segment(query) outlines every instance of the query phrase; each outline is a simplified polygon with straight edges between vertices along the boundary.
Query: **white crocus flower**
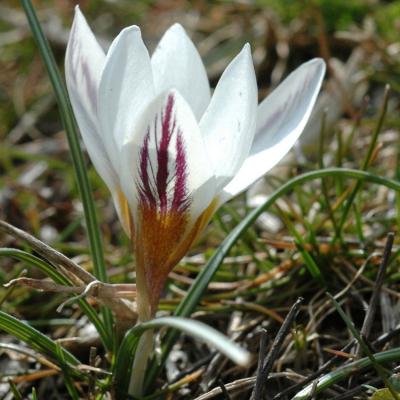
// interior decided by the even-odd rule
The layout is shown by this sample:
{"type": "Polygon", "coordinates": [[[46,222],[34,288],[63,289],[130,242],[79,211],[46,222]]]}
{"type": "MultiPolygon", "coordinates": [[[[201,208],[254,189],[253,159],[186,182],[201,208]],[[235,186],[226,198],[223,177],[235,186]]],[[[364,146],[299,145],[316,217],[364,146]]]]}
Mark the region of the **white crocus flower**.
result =
{"type": "Polygon", "coordinates": [[[66,56],[66,80],[71,101],[82,136],[93,164],[111,191],[122,224],[134,243],[137,267],[138,306],[141,319],[150,318],[154,313],[168,273],[183,256],[219,206],[248,187],[269,170],[289,151],[303,130],[317,97],[325,71],[325,63],[320,59],[314,59],[304,64],[294,72],[258,106],[257,87],[250,49],[248,43],[228,66],[219,81],[212,96],[204,66],[195,47],[181,26],[177,23],[167,30],[151,58],[142,40],[140,30],[136,25],[126,28],[116,37],[107,53],[102,50],[80,10],[77,8],[70,36],[66,56]]]}

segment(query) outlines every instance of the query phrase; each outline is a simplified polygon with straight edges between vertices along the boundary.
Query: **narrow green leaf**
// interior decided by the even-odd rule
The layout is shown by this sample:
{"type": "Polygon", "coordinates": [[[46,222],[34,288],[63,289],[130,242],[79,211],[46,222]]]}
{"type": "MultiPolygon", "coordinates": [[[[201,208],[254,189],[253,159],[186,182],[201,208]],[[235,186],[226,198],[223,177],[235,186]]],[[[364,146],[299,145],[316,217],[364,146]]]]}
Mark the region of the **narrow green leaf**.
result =
{"type": "Polygon", "coordinates": [[[361,347],[363,351],[368,357],[370,360],[372,365],[381,379],[392,394],[394,399],[398,400],[399,398],[396,392],[388,379],[389,371],[384,368],[377,362],[368,345],[365,341],[361,336],[361,335],[355,327],[353,323],[350,319],[346,314],[340,305],[332,295],[328,293],[327,295],[331,300],[336,310],[339,314],[345,323],[347,327],[351,332],[353,336],[357,341],[361,347]]]}
{"type": "MultiPolygon", "coordinates": [[[[327,177],[356,179],[358,181],[366,181],[387,187],[400,193],[400,182],[382,177],[363,171],[351,169],[339,168],[328,168],[320,170],[313,171],[298,176],[288,181],[272,194],[266,202],[254,210],[235,227],[219,247],[195,280],[186,296],[180,303],[175,312],[175,316],[188,317],[194,311],[209,283],[225,257],[233,246],[241,236],[256,220],[261,214],[267,210],[281,197],[291,191],[295,187],[309,181],[315,180],[327,177]]],[[[148,390],[154,380],[158,375],[177,337],[177,332],[170,329],[163,340],[162,353],[157,364],[154,360],[150,366],[145,383],[145,390],[148,390]]]]}
{"type": "Polygon", "coordinates": [[[29,253],[19,249],[11,248],[0,248],[0,256],[6,257],[10,257],[20,261],[26,262],[29,266],[33,266],[39,269],[52,279],[54,281],[61,284],[67,284],[68,279],[66,278],[57,271],[51,265],[47,263],[43,260],[29,253]]]}
{"type": "Polygon", "coordinates": [[[178,329],[196,338],[204,341],[213,346],[239,365],[247,365],[249,361],[249,353],[231,341],[221,333],[199,321],[184,318],[174,317],[162,317],[141,324],[131,329],[125,336],[118,353],[115,365],[115,386],[117,393],[116,398],[125,398],[128,391],[134,357],[141,336],[146,330],[150,330],[166,326],[171,328],[178,329]]]}
{"type": "MultiPolygon", "coordinates": [[[[362,164],[361,169],[362,171],[366,171],[371,161],[374,150],[375,150],[378,137],[383,125],[388,105],[389,97],[389,85],[387,85],[385,89],[384,97],[382,106],[376,127],[373,133],[369,147],[365,158],[362,164]]],[[[347,219],[348,214],[352,206],[357,194],[361,188],[363,183],[361,180],[358,180],[355,186],[348,197],[347,201],[344,206],[344,207],[338,227],[338,233],[334,236],[333,243],[338,239],[338,235],[341,235],[342,230],[347,219]]]]}
{"type": "MultiPolygon", "coordinates": [[[[67,92],[48,42],[42,30],[34,9],[30,0],[21,0],[22,5],[26,14],[28,21],[50,78],[57,100],[62,121],[66,131],[78,185],[82,200],[84,211],[87,230],[94,267],[94,273],[99,280],[107,283],[107,277],[100,231],[95,210],[91,188],[89,182],[82,152],[80,146],[77,126],[67,92]]],[[[110,310],[106,308],[102,308],[103,316],[109,336],[113,335],[113,318],[110,310]]]]}
{"type": "Polygon", "coordinates": [[[319,268],[316,262],[313,257],[310,253],[306,248],[306,241],[291,221],[286,215],[286,214],[279,209],[280,215],[289,231],[295,239],[296,246],[301,254],[307,268],[311,276],[322,285],[326,287],[323,277],[319,268]]]}
{"type": "MultiPolygon", "coordinates": [[[[306,400],[311,399],[313,393],[317,394],[322,392],[338,382],[358,373],[367,368],[373,367],[370,357],[366,357],[337,368],[337,369],[319,378],[316,387],[314,387],[314,383],[311,383],[295,395],[291,400],[306,400]]],[[[383,352],[373,354],[374,359],[380,364],[383,364],[400,361],[400,346],[383,352]]]]}
{"type": "Polygon", "coordinates": [[[15,400],[23,400],[22,394],[20,392],[13,381],[10,378],[9,382],[11,391],[12,391],[13,395],[15,400]]]}
{"type": "Polygon", "coordinates": [[[65,365],[65,359],[64,354],[62,350],[62,348],[59,343],[56,343],[56,349],[59,360],[61,360],[62,363],[61,368],[64,374],[64,383],[72,400],[79,400],[80,397],[74,385],[68,372],[70,372],[64,368],[63,365],[65,365]]]}
{"type": "Polygon", "coordinates": [[[5,331],[11,335],[16,337],[28,344],[32,348],[41,353],[46,355],[59,363],[59,365],[63,367],[67,370],[70,370],[72,365],[73,367],[81,363],[68,351],[62,348],[61,351],[63,356],[63,360],[61,360],[57,352],[57,344],[45,335],[25,323],[20,321],[14,317],[0,310],[0,329],[5,331]]]}
{"type": "MultiPolygon", "coordinates": [[[[325,109],[322,116],[321,123],[321,127],[319,136],[318,157],[318,169],[324,169],[325,167],[324,163],[325,145],[324,140],[326,136],[326,126],[327,110],[325,109]]],[[[324,206],[327,210],[330,219],[336,235],[340,237],[339,230],[338,232],[337,224],[334,213],[331,206],[329,196],[327,184],[326,180],[322,179],[321,184],[323,199],[324,206]]]]}

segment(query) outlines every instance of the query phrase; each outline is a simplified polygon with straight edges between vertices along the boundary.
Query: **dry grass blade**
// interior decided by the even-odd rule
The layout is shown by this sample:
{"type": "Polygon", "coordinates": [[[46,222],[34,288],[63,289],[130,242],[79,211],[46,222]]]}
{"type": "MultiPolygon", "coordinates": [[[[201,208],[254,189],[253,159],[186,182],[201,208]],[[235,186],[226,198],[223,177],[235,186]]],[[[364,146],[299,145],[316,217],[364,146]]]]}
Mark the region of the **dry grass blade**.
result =
{"type": "MultiPolygon", "coordinates": [[[[322,375],[332,367],[334,363],[341,358],[337,355],[336,355],[330,359],[324,364],[315,372],[299,382],[289,387],[282,391],[274,397],[274,400],[278,400],[284,398],[289,395],[295,392],[309,383],[315,380],[322,375]]],[[[345,352],[352,348],[354,344],[354,341],[352,341],[342,348],[341,352],[345,352]]]]}
{"type": "Polygon", "coordinates": [[[64,255],[46,244],[28,233],[4,221],[0,220],[0,230],[3,232],[21,240],[29,244],[29,246],[48,261],[52,263],[57,268],[62,267],[61,272],[76,283],[84,282],[86,284],[96,280],[94,276],[64,255]]]}
{"type": "MultiPolygon", "coordinates": [[[[88,285],[92,285],[89,289],[94,285],[98,287],[104,287],[109,291],[112,285],[107,285],[98,281],[94,276],[64,255],[28,233],[4,221],[0,220],[0,231],[10,235],[28,243],[34,250],[49,262],[65,276],[78,286],[82,288],[81,293],[84,293],[88,285]]],[[[136,312],[119,298],[110,296],[110,293],[108,292],[104,297],[96,296],[101,300],[103,304],[111,309],[120,320],[120,330],[126,330],[135,322],[137,317],[136,312]]],[[[37,283],[30,281],[33,286],[37,283]]],[[[28,281],[23,282],[28,283],[28,281]]]]}
{"type": "Polygon", "coordinates": [[[294,304],[291,308],[284,321],[275,338],[273,342],[270,350],[268,354],[263,363],[263,366],[257,377],[257,379],[260,383],[257,387],[257,392],[258,393],[254,392],[254,400],[260,400],[263,398],[263,394],[265,390],[265,385],[262,385],[261,383],[265,383],[272,368],[273,364],[277,358],[282,346],[284,340],[289,332],[292,325],[299,311],[300,306],[303,300],[302,298],[299,298],[294,304]],[[255,397],[256,394],[259,397],[255,397]]]}
{"type": "MultiPolygon", "coordinates": [[[[173,21],[182,24],[205,64],[212,94],[226,66],[248,41],[251,45],[260,101],[300,64],[314,57],[322,57],[329,67],[320,96],[296,148],[258,184],[220,209],[203,237],[168,277],[158,316],[177,314],[209,324],[252,353],[251,365],[241,369],[208,346],[184,336],[162,331],[157,337],[154,365],[149,370],[145,400],[228,399],[247,398],[277,400],[324,398],[335,400],[366,398],[385,385],[369,357],[357,359],[357,342],[324,293],[331,292],[382,368],[388,381],[400,359],[400,237],[396,237],[386,268],[383,254],[388,232],[397,232],[400,225],[400,71],[398,23],[399,2],[350,0],[334,2],[319,0],[314,2],[269,0],[224,2],[170,0],[166,2],[132,2],[96,0],[79,4],[102,49],[107,49],[118,31],[135,23],[140,27],[144,42],[152,52],[173,21]],[[305,298],[298,317],[270,362],[270,372],[264,370],[266,357],[287,313],[298,297],[305,298]],[[326,282],[324,288],[307,273],[305,258],[310,266],[314,260],[326,282]],[[270,335],[267,344],[259,332],[264,328],[270,335]],[[385,89],[386,83],[393,89],[389,100],[385,89]],[[274,205],[278,205],[284,215],[280,218],[274,205]],[[250,210],[263,204],[257,212],[250,210]]],[[[58,359],[31,344],[29,330],[21,337],[23,326],[1,332],[0,342],[20,349],[1,348],[1,366],[6,374],[0,384],[0,398],[111,398],[120,333],[135,322],[134,287],[119,284],[136,282],[131,249],[116,215],[110,193],[85,152],[82,160],[76,151],[80,148],[63,83],[65,79],[56,67],[63,64],[74,11],[73,2],[35,2],[38,19],[55,52],[52,65],[48,64],[50,52],[30,9],[30,19],[46,65],[41,60],[22,8],[34,0],[1,0],[0,13],[0,218],[12,227],[0,223],[0,285],[9,282],[9,288],[0,287],[0,313],[17,317],[8,324],[24,321],[88,365],[79,365],[64,376],[53,364],[58,359]],[[59,97],[52,93],[45,67],[49,69],[59,97]],[[56,308],[64,301],[77,302],[58,313],[56,308]],[[75,163],[70,162],[68,142],[73,146],[75,163]],[[96,226],[95,210],[101,212],[101,227],[96,226]],[[106,267],[99,235],[106,245],[106,267]],[[74,165],[79,169],[78,182],[74,177],[74,165]],[[80,186],[84,188],[83,202],[79,194],[80,186]],[[84,222],[85,207],[90,222],[84,222]],[[109,319],[111,309],[118,317],[109,319]],[[61,108],[65,125],[58,116],[61,108]],[[122,326],[115,325],[123,317],[122,326]]],[[[291,115],[287,112],[275,117],[289,123],[291,115]]],[[[89,59],[83,75],[93,68],[89,59]]],[[[184,54],[178,53],[174,60],[179,62],[184,54]]]]}
{"type": "MultiPolygon", "coordinates": [[[[244,392],[253,387],[256,381],[257,377],[252,375],[251,377],[240,379],[224,384],[226,390],[231,394],[236,396],[240,393],[244,392]]],[[[280,372],[276,373],[270,373],[268,380],[284,378],[295,381],[298,381],[305,377],[300,375],[293,372],[280,372]]],[[[210,391],[195,398],[194,400],[207,400],[212,399],[221,395],[223,390],[219,387],[215,387],[210,391]]]]}
{"type": "Polygon", "coordinates": [[[264,328],[261,332],[258,363],[257,372],[257,376],[254,388],[251,396],[251,400],[261,399],[262,389],[265,383],[263,377],[263,370],[266,351],[267,340],[268,338],[267,332],[264,328]]]}
{"type": "Polygon", "coordinates": [[[36,279],[22,277],[11,280],[3,286],[7,288],[17,285],[25,286],[39,291],[71,294],[77,294],[95,298],[101,301],[106,298],[111,299],[117,299],[121,298],[130,300],[134,300],[136,296],[136,284],[112,284],[95,281],[85,287],[83,286],[68,286],[60,285],[48,280],[36,279]]]}
{"type": "MultiPolygon", "coordinates": [[[[381,263],[380,263],[376,280],[376,283],[372,294],[367,312],[360,333],[361,336],[368,340],[370,335],[379,300],[381,289],[384,283],[386,271],[389,260],[391,254],[394,238],[394,234],[390,232],[387,236],[387,239],[381,263]]],[[[359,354],[360,349],[356,352],[359,354]]]]}

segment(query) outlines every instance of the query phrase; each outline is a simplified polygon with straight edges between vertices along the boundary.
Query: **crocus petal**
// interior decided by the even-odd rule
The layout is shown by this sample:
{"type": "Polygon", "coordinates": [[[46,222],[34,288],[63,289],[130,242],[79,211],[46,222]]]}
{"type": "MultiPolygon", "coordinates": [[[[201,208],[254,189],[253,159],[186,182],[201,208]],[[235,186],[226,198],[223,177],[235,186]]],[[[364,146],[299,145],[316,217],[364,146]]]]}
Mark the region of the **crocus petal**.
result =
{"type": "Polygon", "coordinates": [[[97,92],[101,74],[105,60],[105,55],[92,32],[79,8],[75,8],[75,16],[70,35],[66,52],[65,67],[66,81],[69,94],[72,105],[82,136],[90,157],[96,169],[111,191],[117,186],[118,179],[109,159],[103,143],[99,134],[97,115],[97,92]]]}
{"type": "Polygon", "coordinates": [[[236,195],[247,188],[271,169],[285,156],[300,136],[309,118],[319,92],[325,72],[325,62],[321,59],[314,59],[301,66],[293,72],[259,105],[258,112],[256,135],[248,157],[234,179],[224,188],[224,196],[225,200],[236,195]]]}
{"type": "Polygon", "coordinates": [[[133,217],[134,241],[137,269],[143,272],[147,282],[147,289],[151,295],[152,306],[155,306],[169,272],[186,252],[197,236],[199,229],[204,228],[203,220],[209,217],[208,209],[212,208],[216,194],[214,177],[197,123],[191,110],[183,98],[177,91],[173,90],[160,95],[150,104],[140,120],[130,141],[123,146],[122,188],[127,196],[133,217]]]}
{"type": "Polygon", "coordinates": [[[107,54],[105,66],[101,77],[98,101],[98,116],[105,144],[110,158],[116,171],[119,171],[120,163],[119,153],[123,143],[133,131],[133,127],[144,109],[154,96],[154,88],[149,55],[141,37],[140,29],[134,25],[123,30],[112,43],[107,54]]]}
{"type": "Polygon", "coordinates": [[[151,59],[155,86],[157,94],[163,92],[172,88],[176,88],[190,105],[195,116],[199,121],[210,101],[210,92],[209,83],[204,65],[197,50],[181,25],[174,23],[165,33],[158,45],[151,59]]]}
{"type": "Polygon", "coordinates": [[[199,128],[191,109],[181,95],[175,89],[158,95],[149,105],[138,121],[130,140],[125,143],[122,150],[122,165],[125,167],[121,169],[122,187],[132,210],[136,210],[141,202],[148,202],[162,211],[171,210],[190,209],[191,217],[195,218],[209,205],[216,193],[213,173],[199,128]]]}
{"type": "Polygon", "coordinates": [[[255,132],[257,109],[257,85],[249,45],[245,45],[243,49],[227,67],[217,85],[209,106],[201,120],[200,126],[217,180],[217,185],[221,189],[229,182],[239,169],[248,154],[255,132]]]}

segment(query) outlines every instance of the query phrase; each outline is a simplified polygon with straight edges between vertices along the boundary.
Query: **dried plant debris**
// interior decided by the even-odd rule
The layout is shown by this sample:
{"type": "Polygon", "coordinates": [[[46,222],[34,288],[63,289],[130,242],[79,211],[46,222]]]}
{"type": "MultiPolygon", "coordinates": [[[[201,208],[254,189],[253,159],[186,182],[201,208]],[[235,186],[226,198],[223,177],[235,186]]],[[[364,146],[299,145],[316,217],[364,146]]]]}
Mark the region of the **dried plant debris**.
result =
{"type": "MultiPolygon", "coordinates": [[[[332,173],[305,180],[278,196],[252,226],[243,232],[221,264],[191,317],[212,326],[252,353],[251,364],[246,368],[236,366],[211,347],[181,334],[150,391],[154,399],[294,399],[400,399],[400,297],[399,272],[400,236],[399,170],[400,116],[400,8],[398,2],[349,0],[304,2],[271,0],[222,2],[180,0],[137,2],[99,0],[79,3],[93,22],[93,28],[105,49],[119,30],[133,23],[142,26],[145,41],[152,50],[163,32],[172,22],[180,22],[187,30],[204,58],[213,88],[228,62],[246,42],[250,42],[262,99],[298,66],[312,57],[324,57],[329,69],[314,112],[301,139],[285,160],[245,194],[234,199],[220,210],[198,243],[169,276],[168,284],[162,293],[158,316],[172,315],[220,244],[251,211],[275,196],[277,190],[296,175],[329,168],[332,173]],[[382,179],[357,178],[352,171],[361,170],[368,154],[367,172],[382,179]],[[383,107],[386,83],[391,86],[383,124],[378,121],[383,107]],[[378,129],[376,144],[370,141],[378,129]],[[347,176],[335,168],[347,168],[347,176]]],[[[107,188],[85,158],[101,225],[109,284],[100,283],[95,279],[84,223],[82,207],[54,95],[18,1],[4,0],[0,6],[0,259],[0,312],[10,314],[45,334],[77,360],[71,380],[52,356],[3,331],[0,336],[0,397],[7,398],[66,399],[74,393],[81,399],[112,398],[110,367],[113,360],[88,315],[77,306],[82,302],[98,316],[103,305],[126,317],[127,325],[116,327],[121,336],[134,323],[135,275],[129,241],[118,223],[107,188]],[[70,286],[47,279],[44,267],[68,280],[70,286]]],[[[74,4],[59,0],[38,2],[38,13],[58,62],[62,66],[74,4]]],[[[158,358],[166,332],[160,329],[155,338],[158,358]]]]}

